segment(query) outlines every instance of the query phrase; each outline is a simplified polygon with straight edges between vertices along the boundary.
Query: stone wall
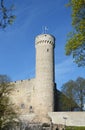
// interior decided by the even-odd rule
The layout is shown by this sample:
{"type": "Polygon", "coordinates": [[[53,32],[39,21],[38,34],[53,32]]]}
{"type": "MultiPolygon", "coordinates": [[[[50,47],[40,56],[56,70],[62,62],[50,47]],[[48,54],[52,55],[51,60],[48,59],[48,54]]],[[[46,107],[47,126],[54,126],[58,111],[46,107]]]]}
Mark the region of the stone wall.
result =
{"type": "Polygon", "coordinates": [[[54,48],[55,40],[53,36],[48,34],[40,34],[42,35],[38,35],[35,40],[36,56],[36,82],[35,91],[35,95],[37,102],[35,102],[35,105],[36,113],[40,113],[42,117],[43,116],[47,116],[45,115],[49,112],[47,111],[51,112],[54,111],[54,97],[53,99],[54,93],[54,48]]]}
{"type": "Polygon", "coordinates": [[[55,124],[60,124],[68,126],[85,126],[85,112],[52,112],[48,113],[49,115],[52,119],[52,123],[55,124]]]}
{"type": "Polygon", "coordinates": [[[26,80],[23,80],[17,81],[13,83],[14,85],[14,91],[12,93],[10,98],[12,103],[14,103],[16,108],[19,108],[16,110],[18,110],[20,114],[27,114],[34,111],[34,105],[33,107],[34,102],[33,104],[35,98],[34,95],[34,89],[35,83],[35,79],[30,79],[26,80]]]}

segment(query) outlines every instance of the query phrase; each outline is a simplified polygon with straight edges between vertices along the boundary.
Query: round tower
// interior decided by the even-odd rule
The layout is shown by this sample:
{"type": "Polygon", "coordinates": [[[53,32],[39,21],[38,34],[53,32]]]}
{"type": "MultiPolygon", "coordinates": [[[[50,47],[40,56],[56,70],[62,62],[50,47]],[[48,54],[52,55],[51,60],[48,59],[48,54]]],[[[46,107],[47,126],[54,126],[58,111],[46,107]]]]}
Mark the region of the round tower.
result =
{"type": "Polygon", "coordinates": [[[37,113],[37,114],[42,116],[46,116],[48,112],[52,112],[54,109],[54,53],[55,39],[52,35],[48,34],[40,34],[42,35],[38,35],[35,40],[36,54],[36,76],[35,93],[35,103],[36,101],[35,113],[37,113]]]}

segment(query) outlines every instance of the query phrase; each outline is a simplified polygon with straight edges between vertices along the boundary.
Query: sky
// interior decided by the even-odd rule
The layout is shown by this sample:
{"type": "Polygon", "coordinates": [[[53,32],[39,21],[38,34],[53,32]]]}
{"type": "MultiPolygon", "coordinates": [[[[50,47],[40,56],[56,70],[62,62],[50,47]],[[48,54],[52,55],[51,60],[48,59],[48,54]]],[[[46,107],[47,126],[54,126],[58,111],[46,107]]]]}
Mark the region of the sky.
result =
{"type": "Polygon", "coordinates": [[[13,81],[27,79],[31,78],[35,78],[35,37],[40,34],[43,34],[43,28],[46,26],[48,29],[46,33],[51,34],[56,38],[55,49],[55,80],[58,89],[61,89],[62,85],[70,80],[75,80],[79,77],[81,77],[85,78],[85,68],[79,67],[74,63],[73,64],[73,60],[72,56],[66,56],[65,53],[65,45],[67,41],[67,34],[72,30],[71,21],[72,21],[71,16],[71,9],[66,7],[65,4],[68,3],[68,0],[23,0],[25,1],[17,0],[7,0],[5,5],[9,6],[13,3],[15,5],[15,9],[13,13],[16,15],[16,19],[13,24],[12,26],[8,26],[5,30],[0,30],[0,74],[5,74],[9,76],[12,80],[13,81]]]}

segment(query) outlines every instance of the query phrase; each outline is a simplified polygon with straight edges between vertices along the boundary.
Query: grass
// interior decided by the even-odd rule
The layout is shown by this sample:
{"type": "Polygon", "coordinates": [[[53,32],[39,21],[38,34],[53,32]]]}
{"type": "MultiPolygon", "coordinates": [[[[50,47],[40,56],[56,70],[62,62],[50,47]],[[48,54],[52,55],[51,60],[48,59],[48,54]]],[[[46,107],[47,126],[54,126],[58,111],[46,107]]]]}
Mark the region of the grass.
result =
{"type": "Polygon", "coordinates": [[[85,125],[84,127],[78,126],[80,127],[76,126],[68,126],[67,125],[66,130],[85,130],[85,125]]]}

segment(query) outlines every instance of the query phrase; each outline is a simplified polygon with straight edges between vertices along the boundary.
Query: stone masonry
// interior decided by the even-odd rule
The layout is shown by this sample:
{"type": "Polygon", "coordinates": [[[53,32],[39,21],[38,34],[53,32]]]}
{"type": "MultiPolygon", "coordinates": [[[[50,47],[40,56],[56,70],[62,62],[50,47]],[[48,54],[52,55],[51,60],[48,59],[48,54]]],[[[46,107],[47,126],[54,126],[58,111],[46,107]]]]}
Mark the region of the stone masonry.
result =
{"type": "Polygon", "coordinates": [[[38,35],[35,40],[36,56],[36,75],[34,79],[24,80],[14,82],[15,88],[15,89],[12,93],[11,97],[11,101],[15,104],[15,106],[19,112],[21,118],[25,120],[25,118],[30,121],[37,122],[49,122],[50,120],[50,118],[48,116],[48,112],[53,112],[54,110],[54,78],[54,53],[55,39],[52,35],[48,34],[40,34],[42,35],[38,35]]]}

